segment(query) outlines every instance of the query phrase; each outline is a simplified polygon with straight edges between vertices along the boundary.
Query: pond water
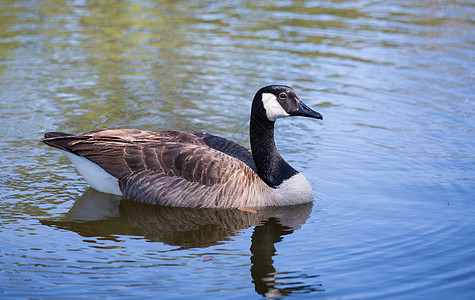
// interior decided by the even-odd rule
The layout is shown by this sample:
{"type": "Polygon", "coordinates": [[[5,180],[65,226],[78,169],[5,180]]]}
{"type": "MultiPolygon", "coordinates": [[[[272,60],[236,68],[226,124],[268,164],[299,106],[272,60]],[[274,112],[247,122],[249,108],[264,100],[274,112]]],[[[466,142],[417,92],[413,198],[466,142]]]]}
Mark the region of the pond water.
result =
{"type": "Polygon", "coordinates": [[[473,1],[376,1],[87,1],[9,0],[0,5],[0,298],[190,298],[207,298],[406,299],[473,299],[475,295],[475,6],[473,1]],[[173,129],[207,131],[248,145],[248,122],[251,99],[256,91],[266,84],[291,84],[303,101],[324,115],[323,121],[292,117],[277,122],[276,143],[283,157],[306,176],[314,188],[315,202],[307,205],[250,212],[170,208],[141,205],[90,190],[63,155],[39,142],[45,131],[83,132],[100,128],[173,129]]]}

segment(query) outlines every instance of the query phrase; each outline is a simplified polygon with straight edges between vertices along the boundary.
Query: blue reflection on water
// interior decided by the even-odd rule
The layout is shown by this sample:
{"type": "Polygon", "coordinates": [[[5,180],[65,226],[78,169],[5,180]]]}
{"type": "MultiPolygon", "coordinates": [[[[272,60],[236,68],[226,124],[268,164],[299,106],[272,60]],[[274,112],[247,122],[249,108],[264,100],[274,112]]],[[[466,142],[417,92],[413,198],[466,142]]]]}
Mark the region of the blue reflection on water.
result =
{"type": "MultiPolygon", "coordinates": [[[[40,1],[12,2],[2,4],[0,31],[0,107],[1,111],[0,146],[1,289],[3,297],[62,297],[66,295],[152,297],[246,297],[260,295],[283,297],[287,294],[308,298],[395,299],[472,299],[474,294],[474,231],[475,159],[473,79],[473,6],[468,0],[455,3],[366,1],[249,3],[245,2],[164,2],[104,3],[40,1]],[[98,200],[74,217],[86,186],[63,156],[37,143],[43,132],[55,130],[79,133],[101,127],[208,131],[246,144],[250,100],[259,87],[276,82],[294,86],[300,97],[326,117],[323,123],[312,123],[302,119],[278,120],[276,143],[283,156],[309,179],[316,193],[316,201],[298,231],[271,215],[237,228],[222,222],[203,223],[188,231],[173,219],[166,222],[184,230],[155,229],[160,215],[155,209],[131,208],[115,199],[105,211],[98,200]],[[143,218],[143,211],[151,213],[151,218],[143,218]]],[[[238,217],[228,217],[223,219],[238,222],[238,217]]]]}

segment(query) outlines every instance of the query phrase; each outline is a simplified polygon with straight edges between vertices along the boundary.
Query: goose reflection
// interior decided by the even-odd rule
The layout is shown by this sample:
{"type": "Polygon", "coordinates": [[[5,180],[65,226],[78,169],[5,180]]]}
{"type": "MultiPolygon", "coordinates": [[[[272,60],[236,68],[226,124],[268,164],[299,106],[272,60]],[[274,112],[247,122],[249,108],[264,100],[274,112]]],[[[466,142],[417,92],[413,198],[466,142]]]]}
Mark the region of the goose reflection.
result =
{"type": "Polygon", "coordinates": [[[276,253],[275,244],[281,241],[284,235],[290,234],[301,227],[309,216],[312,210],[312,203],[286,207],[266,207],[255,210],[186,208],[155,206],[124,200],[120,197],[87,189],[83,195],[79,197],[67,214],[59,220],[43,220],[42,224],[73,231],[84,237],[100,237],[104,239],[117,240],[124,235],[142,236],[148,240],[159,242],[182,249],[207,247],[219,244],[238,234],[242,230],[255,226],[251,239],[251,274],[256,292],[266,297],[277,297],[295,293],[308,293],[323,290],[320,284],[309,285],[304,282],[308,277],[318,277],[291,273],[277,273],[273,265],[273,257],[276,253]],[[292,283],[286,287],[276,281],[280,277],[287,279],[291,279],[292,283]]]}

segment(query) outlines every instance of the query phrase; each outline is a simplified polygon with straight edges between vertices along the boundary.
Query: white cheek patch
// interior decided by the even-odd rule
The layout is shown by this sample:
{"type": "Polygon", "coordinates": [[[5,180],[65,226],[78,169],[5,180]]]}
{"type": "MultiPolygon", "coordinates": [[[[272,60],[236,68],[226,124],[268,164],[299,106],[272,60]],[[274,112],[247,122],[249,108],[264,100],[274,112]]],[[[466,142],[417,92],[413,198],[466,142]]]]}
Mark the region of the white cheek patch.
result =
{"type": "Polygon", "coordinates": [[[286,117],[290,116],[282,107],[278,102],[276,96],[270,93],[263,93],[262,95],[262,99],[263,105],[265,109],[267,118],[271,121],[274,121],[279,118],[286,117]]]}

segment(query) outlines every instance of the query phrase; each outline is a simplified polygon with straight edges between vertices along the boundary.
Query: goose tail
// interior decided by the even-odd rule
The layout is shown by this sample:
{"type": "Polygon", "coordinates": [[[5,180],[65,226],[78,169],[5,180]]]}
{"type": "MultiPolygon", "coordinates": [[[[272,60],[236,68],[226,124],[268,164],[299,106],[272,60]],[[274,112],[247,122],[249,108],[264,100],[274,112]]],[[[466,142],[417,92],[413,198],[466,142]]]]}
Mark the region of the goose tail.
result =
{"type": "Polygon", "coordinates": [[[72,148],[68,145],[71,140],[79,138],[75,135],[67,133],[57,132],[48,132],[44,134],[44,138],[40,141],[48,145],[68,152],[75,153],[72,148]]]}

